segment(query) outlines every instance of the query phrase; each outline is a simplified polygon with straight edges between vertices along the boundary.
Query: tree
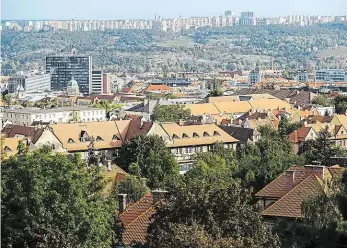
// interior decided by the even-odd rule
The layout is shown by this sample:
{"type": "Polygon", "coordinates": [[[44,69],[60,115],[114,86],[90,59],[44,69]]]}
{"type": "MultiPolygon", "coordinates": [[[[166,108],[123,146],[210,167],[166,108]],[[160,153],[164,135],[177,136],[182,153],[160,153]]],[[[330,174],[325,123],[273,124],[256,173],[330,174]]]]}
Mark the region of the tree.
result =
{"type": "Polygon", "coordinates": [[[248,144],[237,152],[238,169],[237,174],[238,177],[242,178],[245,185],[254,187],[255,191],[259,190],[265,186],[265,185],[273,180],[281,173],[294,164],[302,164],[298,156],[294,154],[287,136],[284,136],[270,126],[263,126],[259,128],[261,134],[261,138],[253,144],[248,144]]]}
{"type": "Polygon", "coordinates": [[[29,152],[29,147],[24,140],[20,140],[18,143],[17,149],[18,153],[18,155],[23,155],[27,154],[28,150],[29,152]]]}
{"type": "Polygon", "coordinates": [[[93,106],[100,109],[105,109],[107,115],[109,115],[109,113],[113,110],[121,108],[121,105],[117,104],[112,104],[108,101],[106,100],[103,100],[99,101],[95,104],[93,106]]]}
{"type": "Polygon", "coordinates": [[[310,163],[317,162],[323,165],[330,165],[330,158],[340,153],[340,149],[334,145],[333,139],[332,141],[331,138],[332,136],[327,125],[326,127],[319,132],[316,139],[303,146],[303,150],[302,154],[305,158],[306,159],[306,163],[310,163]]]}
{"type": "Polygon", "coordinates": [[[154,108],[153,113],[151,117],[153,121],[166,122],[177,122],[181,120],[186,120],[190,118],[191,113],[190,109],[186,109],[184,105],[161,105],[157,104],[154,108]]]}
{"type": "Polygon", "coordinates": [[[332,104],[329,99],[328,99],[326,95],[320,95],[316,97],[315,97],[313,101],[312,102],[313,104],[317,104],[322,106],[324,107],[328,107],[332,105],[332,104]]]}
{"type": "Polygon", "coordinates": [[[166,147],[165,143],[159,136],[155,135],[147,136],[139,135],[124,144],[120,150],[117,160],[119,165],[128,172],[130,171],[130,165],[134,166],[136,162],[141,171],[141,177],[144,177],[148,179],[147,184],[149,188],[165,188],[179,179],[179,169],[176,160],[166,147]]]}
{"type": "Polygon", "coordinates": [[[180,245],[177,247],[206,247],[210,239],[214,240],[221,245],[222,239],[229,244],[224,247],[233,247],[231,241],[243,243],[241,247],[275,247],[279,245],[276,235],[274,235],[263,226],[260,215],[255,205],[252,204],[251,191],[242,188],[239,181],[232,178],[233,171],[225,164],[208,164],[200,160],[195,162],[193,169],[186,173],[183,184],[169,195],[164,202],[158,209],[148,230],[148,241],[149,247],[170,247],[171,242],[180,245]],[[186,235],[182,230],[185,230],[192,235],[186,235]],[[171,240],[176,238],[176,242],[171,240]]]}
{"type": "Polygon", "coordinates": [[[114,189],[113,190],[113,194],[115,197],[119,194],[121,193],[123,194],[127,194],[127,200],[130,202],[136,202],[142,198],[146,192],[149,192],[149,190],[141,179],[131,175],[127,175],[124,179],[116,184],[114,189]]]}
{"type": "Polygon", "coordinates": [[[337,114],[344,114],[346,112],[347,106],[347,96],[341,95],[337,96],[334,100],[335,106],[335,110],[337,114]]]}
{"type": "Polygon", "coordinates": [[[2,198],[1,219],[2,247],[109,247],[112,239],[112,214],[113,210],[107,200],[103,197],[102,192],[105,182],[97,166],[88,171],[86,163],[75,163],[71,156],[60,154],[52,154],[48,146],[24,156],[14,156],[1,163],[2,177],[2,198]]]}
{"type": "Polygon", "coordinates": [[[8,105],[11,105],[12,101],[11,96],[8,94],[3,97],[4,102],[8,105]]]}
{"type": "Polygon", "coordinates": [[[217,89],[211,90],[208,96],[211,97],[223,96],[224,92],[218,88],[217,89]]]}

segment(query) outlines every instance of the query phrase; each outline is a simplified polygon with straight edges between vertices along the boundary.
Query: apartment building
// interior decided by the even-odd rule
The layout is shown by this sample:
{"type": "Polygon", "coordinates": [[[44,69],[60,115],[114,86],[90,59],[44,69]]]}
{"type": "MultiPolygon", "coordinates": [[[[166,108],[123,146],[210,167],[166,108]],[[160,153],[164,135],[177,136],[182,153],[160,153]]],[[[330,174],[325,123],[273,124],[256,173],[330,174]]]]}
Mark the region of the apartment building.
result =
{"type": "Polygon", "coordinates": [[[39,92],[50,91],[51,89],[51,84],[50,79],[51,81],[51,76],[49,73],[39,72],[35,72],[33,73],[27,73],[22,75],[12,76],[8,81],[8,89],[9,93],[14,93],[18,91],[19,90],[23,90],[27,93],[39,92]]]}
{"type": "Polygon", "coordinates": [[[316,82],[347,82],[347,71],[342,69],[320,69],[322,70],[317,70],[315,73],[315,78],[316,82]]]}
{"type": "Polygon", "coordinates": [[[16,125],[30,126],[36,123],[58,123],[79,122],[102,121],[106,121],[106,113],[105,109],[92,108],[85,106],[74,106],[70,107],[64,107],[49,109],[26,108],[20,109],[3,109],[3,120],[8,121],[16,125]]]}

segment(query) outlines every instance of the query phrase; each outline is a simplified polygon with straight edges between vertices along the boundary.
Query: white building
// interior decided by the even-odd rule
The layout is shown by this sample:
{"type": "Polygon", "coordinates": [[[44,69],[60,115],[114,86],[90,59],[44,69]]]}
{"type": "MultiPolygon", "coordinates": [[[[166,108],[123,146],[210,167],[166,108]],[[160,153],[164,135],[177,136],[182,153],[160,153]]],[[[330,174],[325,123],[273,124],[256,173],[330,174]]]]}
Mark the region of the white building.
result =
{"type": "Polygon", "coordinates": [[[46,74],[42,72],[38,72],[40,73],[28,73],[24,75],[14,76],[9,79],[8,83],[8,87],[9,93],[15,93],[18,89],[22,88],[27,93],[37,92],[50,91],[51,89],[50,74],[46,74]]]}
{"type": "Polygon", "coordinates": [[[347,82],[347,71],[342,69],[320,69],[322,70],[317,70],[315,73],[315,78],[316,82],[347,82]]]}
{"type": "Polygon", "coordinates": [[[16,125],[24,125],[28,126],[34,123],[60,123],[79,122],[106,121],[106,113],[105,109],[101,109],[93,108],[85,106],[74,106],[70,107],[64,107],[49,109],[26,108],[20,109],[3,109],[3,121],[8,121],[16,125]]]}
{"type": "Polygon", "coordinates": [[[304,83],[308,82],[308,72],[305,70],[300,70],[299,72],[298,70],[296,77],[295,76],[296,81],[303,83],[304,83]]]}
{"type": "Polygon", "coordinates": [[[261,75],[260,71],[256,69],[257,70],[254,70],[250,71],[249,75],[248,76],[248,82],[249,86],[251,86],[255,84],[256,83],[261,82],[261,75]]]}
{"type": "Polygon", "coordinates": [[[93,70],[92,73],[92,84],[91,89],[92,93],[103,93],[103,76],[102,71],[97,70],[93,70]]]}

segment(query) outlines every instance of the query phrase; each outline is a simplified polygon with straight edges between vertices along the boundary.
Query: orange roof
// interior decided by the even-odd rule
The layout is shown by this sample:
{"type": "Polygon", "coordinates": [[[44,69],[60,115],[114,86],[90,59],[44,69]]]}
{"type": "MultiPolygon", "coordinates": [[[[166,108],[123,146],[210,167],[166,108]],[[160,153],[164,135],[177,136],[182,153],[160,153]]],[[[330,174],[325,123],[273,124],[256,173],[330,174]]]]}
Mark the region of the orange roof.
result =
{"type": "Polygon", "coordinates": [[[121,213],[119,217],[123,224],[125,229],[122,235],[123,242],[126,244],[139,243],[145,243],[146,241],[147,230],[150,223],[150,217],[155,213],[155,209],[153,203],[153,199],[151,194],[146,194],[145,196],[135,203],[126,208],[126,210],[122,213],[121,213]]]}
{"type": "Polygon", "coordinates": [[[145,91],[147,92],[154,91],[172,91],[172,90],[169,86],[165,85],[149,85],[146,89],[145,91]]]}
{"type": "Polygon", "coordinates": [[[261,212],[263,216],[287,217],[294,218],[302,218],[301,206],[304,201],[310,198],[318,195],[324,193],[322,180],[315,174],[312,174],[304,180],[285,195],[280,199],[261,212]]]}

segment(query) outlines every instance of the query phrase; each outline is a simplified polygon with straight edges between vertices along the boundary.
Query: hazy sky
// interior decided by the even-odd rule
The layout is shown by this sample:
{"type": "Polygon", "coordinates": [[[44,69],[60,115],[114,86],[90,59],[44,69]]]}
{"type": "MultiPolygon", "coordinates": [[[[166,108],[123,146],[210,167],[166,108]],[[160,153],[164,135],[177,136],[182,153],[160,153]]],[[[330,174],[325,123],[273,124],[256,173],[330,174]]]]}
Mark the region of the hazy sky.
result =
{"type": "Polygon", "coordinates": [[[210,16],[223,14],[225,10],[230,10],[238,14],[242,11],[249,10],[254,11],[257,16],[283,16],[291,14],[326,15],[347,15],[347,0],[240,0],[147,0],[1,0],[1,14],[2,19],[98,19],[102,20],[111,19],[153,19],[155,15],[165,17],[192,16],[210,16]]]}

